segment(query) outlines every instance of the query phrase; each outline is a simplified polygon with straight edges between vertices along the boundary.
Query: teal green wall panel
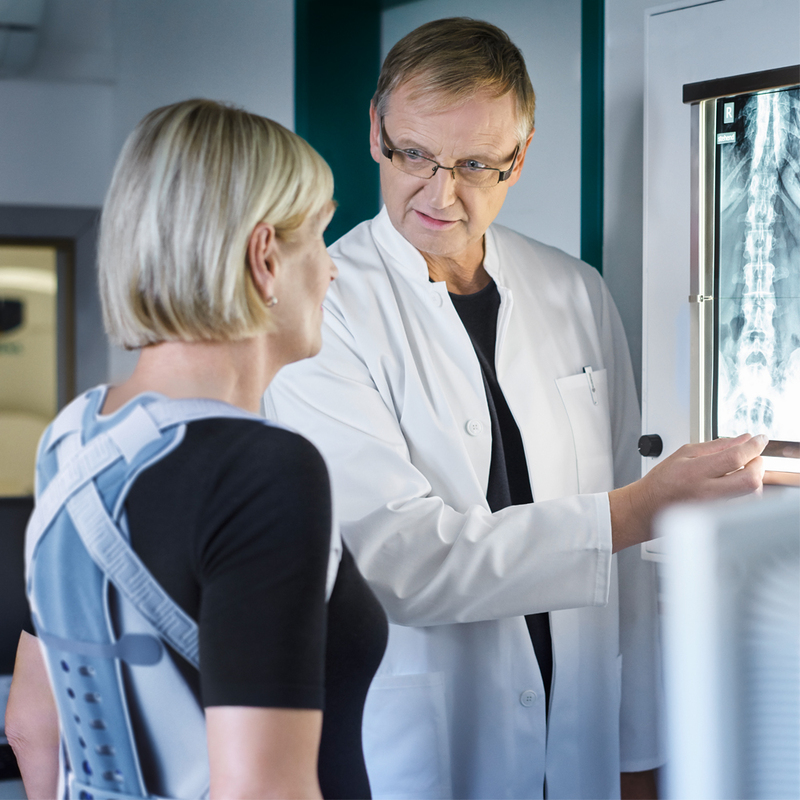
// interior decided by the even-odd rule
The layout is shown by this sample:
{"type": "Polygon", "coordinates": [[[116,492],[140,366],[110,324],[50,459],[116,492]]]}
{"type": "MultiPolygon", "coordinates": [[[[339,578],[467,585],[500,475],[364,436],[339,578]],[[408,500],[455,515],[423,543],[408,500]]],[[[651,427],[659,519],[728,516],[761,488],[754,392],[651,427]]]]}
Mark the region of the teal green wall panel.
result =
{"type": "Polygon", "coordinates": [[[603,234],[604,164],[604,0],[582,0],[581,83],[581,258],[594,266],[602,273],[603,234]]]}
{"type": "Polygon", "coordinates": [[[327,0],[295,0],[295,130],[315,147],[328,162],[333,170],[338,209],[326,234],[326,242],[331,243],[360,222],[375,215],[379,207],[379,187],[378,168],[369,154],[369,102],[375,90],[380,66],[380,0],[349,0],[342,2],[327,0]]]}

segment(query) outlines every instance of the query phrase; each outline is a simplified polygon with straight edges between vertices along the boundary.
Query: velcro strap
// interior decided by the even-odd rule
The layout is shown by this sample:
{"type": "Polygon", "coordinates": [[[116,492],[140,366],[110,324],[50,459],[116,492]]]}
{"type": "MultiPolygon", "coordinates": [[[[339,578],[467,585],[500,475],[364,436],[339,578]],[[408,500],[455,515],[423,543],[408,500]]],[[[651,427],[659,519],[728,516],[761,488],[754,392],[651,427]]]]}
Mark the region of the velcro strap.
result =
{"type": "Polygon", "coordinates": [[[267,424],[263,418],[253,413],[221,401],[197,398],[198,399],[166,400],[158,400],[147,404],[146,408],[158,427],[162,431],[171,426],[207,418],[222,417],[248,419],[267,424]]]}
{"type": "Polygon", "coordinates": [[[84,394],[78,396],[61,411],[50,427],[50,436],[47,449],[50,449],[67,434],[80,430],[82,427],[83,416],[89,401],[88,395],[84,394]]]}
{"type": "Polygon", "coordinates": [[[118,659],[135,666],[152,666],[160,662],[164,652],[163,646],[158,638],[147,634],[125,634],[116,643],[106,644],[61,638],[37,629],[37,634],[45,645],[56,650],[93,658],[101,658],[118,659]]]}
{"type": "MultiPolygon", "coordinates": [[[[68,797],[72,800],[86,800],[91,797],[94,800],[143,800],[144,795],[136,794],[129,794],[118,792],[77,780],[74,773],[70,773],[69,777],[69,781],[68,797]]],[[[152,800],[157,796],[151,795],[146,796],[152,800]]]]}
{"type": "Polygon", "coordinates": [[[36,500],[34,510],[28,523],[26,539],[26,564],[30,564],[34,548],[63,507],[67,499],[120,457],[120,451],[114,442],[104,433],[95,438],[62,467],[36,500]]]}
{"type": "Polygon", "coordinates": [[[127,462],[131,463],[139,452],[147,445],[162,438],[158,427],[145,408],[139,405],[120,422],[108,430],[108,435],[115,443],[127,462]]]}
{"type": "Polygon", "coordinates": [[[152,575],[122,535],[106,509],[94,483],[89,483],[67,500],[67,508],[73,520],[75,528],[91,557],[119,591],[129,600],[171,646],[196,668],[199,668],[199,647],[197,623],[174,602],[152,575]]]}

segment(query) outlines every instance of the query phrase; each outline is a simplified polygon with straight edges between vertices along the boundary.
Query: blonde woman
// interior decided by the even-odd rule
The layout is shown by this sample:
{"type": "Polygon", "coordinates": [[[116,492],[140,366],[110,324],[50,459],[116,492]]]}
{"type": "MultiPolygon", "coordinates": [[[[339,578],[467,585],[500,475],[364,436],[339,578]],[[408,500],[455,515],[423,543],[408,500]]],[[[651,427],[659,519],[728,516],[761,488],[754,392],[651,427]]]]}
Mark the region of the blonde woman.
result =
{"type": "Polygon", "coordinates": [[[22,634],[6,726],[30,796],[109,797],[351,797],[370,796],[359,736],[366,689],[386,646],[386,617],[332,528],[328,474],[321,456],[304,438],[258,419],[260,397],[279,368],[319,352],[323,296],[337,272],[326,252],[322,235],[333,213],[331,172],[321,157],[302,139],[270,120],[208,101],[193,100],[155,110],[142,121],[124,145],[104,207],[99,245],[99,272],[105,324],[112,342],[142,351],[133,376],[119,385],[92,389],[65,409],[41,439],[37,469],[37,506],[28,529],[28,587],[38,639],[22,634]],[[40,690],[46,673],[52,693],[40,690]]]}

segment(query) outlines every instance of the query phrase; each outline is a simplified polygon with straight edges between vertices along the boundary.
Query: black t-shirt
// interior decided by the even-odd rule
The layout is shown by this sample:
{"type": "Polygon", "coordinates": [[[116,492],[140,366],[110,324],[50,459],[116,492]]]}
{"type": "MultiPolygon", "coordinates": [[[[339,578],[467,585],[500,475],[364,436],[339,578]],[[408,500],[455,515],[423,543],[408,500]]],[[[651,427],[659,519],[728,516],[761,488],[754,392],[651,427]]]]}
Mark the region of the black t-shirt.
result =
{"type": "Polygon", "coordinates": [[[387,631],[386,616],[345,548],[331,600],[324,602],[331,524],[330,484],[324,461],[313,445],[295,433],[247,420],[218,418],[190,422],[180,446],[138,476],[125,500],[132,547],[173,600],[198,623],[200,634],[200,673],[179,657],[176,662],[203,706],[225,705],[325,709],[319,759],[320,786],[324,797],[361,798],[370,796],[361,746],[361,720],[367,688],[385,650],[387,631]]]}
{"type": "MultiPolygon", "coordinates": [[[[481,367],[491,421],[492,445],[489,476],[486,495],[490,509],[494,512],[511,505],[532,503],[533,499],[523,442],[517,425],[498,382],[494,357],[496,344],[497,322],[501,299],[495,282],[491,279],[488,285],[477,292],[467,295],[450,294],[455,308],[470,337],[481,367]]],[[[526,615],[526,622],[543,679],[546,706],[548,710],[553,666],[552,645],[548,613],[526,615]]]]}

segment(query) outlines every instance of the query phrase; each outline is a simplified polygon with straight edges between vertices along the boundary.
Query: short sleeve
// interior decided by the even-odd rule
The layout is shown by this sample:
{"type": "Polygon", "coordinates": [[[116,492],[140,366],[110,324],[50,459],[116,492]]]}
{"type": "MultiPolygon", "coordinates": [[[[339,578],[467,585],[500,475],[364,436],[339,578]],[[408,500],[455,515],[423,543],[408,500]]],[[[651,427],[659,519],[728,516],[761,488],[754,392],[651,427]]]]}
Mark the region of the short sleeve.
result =
{"type": "Polygon", "coordinates": [[[311,444],[295,434],[273,430],[270,436],[249,443],[241,458],[224,474],[219,474],[207,511],[208,524],[198,543],[198,577],[202,589],[199,615],[202,695],[204,705],[232,705],[322,708],[325,640],[325,590],[331,525],[330,492],[327,471],[321,456],[311,444]]]}
{"type": "MultiPolygon", "coordinates": [[[[331,533],[331,503],[328,473],[321,455],[306,439],[290,431],[248,420],[211,419],[189,423],[182,445],[137,478],[126,503],[133,547],[170,596],[198,622],[200,643],[199,690],[195,678],[187,674],[204,706],[219,705],[301,708],[323,708],[326,623],[325,593],[331,533]]],[[[186,675],[188,665],[178,664],[186,675]]]]}

